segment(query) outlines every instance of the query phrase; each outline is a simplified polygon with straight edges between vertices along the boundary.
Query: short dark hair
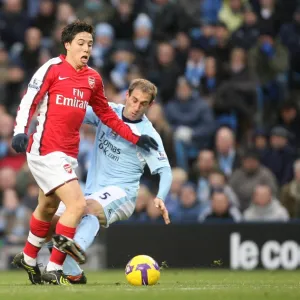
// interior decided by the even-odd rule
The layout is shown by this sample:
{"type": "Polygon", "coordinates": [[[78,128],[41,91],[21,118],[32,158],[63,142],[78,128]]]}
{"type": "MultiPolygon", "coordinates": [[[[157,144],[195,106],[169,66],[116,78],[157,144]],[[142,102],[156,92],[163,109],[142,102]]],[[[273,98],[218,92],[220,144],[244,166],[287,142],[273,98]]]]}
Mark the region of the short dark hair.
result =
{"type": "Polygon", "coordinates": [[[61,41],[64,46],[65,43],[69,43],[72,42],[74,38],[77,34],[82,32],[86,32],[90,33],[93,37],[94,40],[94,27],[91,25],[83,21],[77,20],[73,22],[64,27],[64,28],[61,35],[61,41]]]}

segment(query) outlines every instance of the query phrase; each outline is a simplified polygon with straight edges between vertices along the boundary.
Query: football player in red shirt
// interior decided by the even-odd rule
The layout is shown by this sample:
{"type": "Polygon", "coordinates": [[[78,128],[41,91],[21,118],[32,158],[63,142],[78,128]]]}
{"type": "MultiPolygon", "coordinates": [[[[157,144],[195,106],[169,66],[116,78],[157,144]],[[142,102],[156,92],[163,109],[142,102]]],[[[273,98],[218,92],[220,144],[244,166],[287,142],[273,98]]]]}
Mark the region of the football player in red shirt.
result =
{"type": "Polygon", "coordinates": [[[61,238],[64,242],[68,240],[72,246],[75,229],[85,210],[86,202],[78,182],[75,171],[79,146],[79,130],[84,118],[87,106],[90,105],[101,121],[122,137],[148,151],[152,148],[157,149],[157,142],[147,135],[135,135],[128,126],[120,120],[109,106],[105,97],[102,79],[98,73],[87,65],[92,50],[94,30],[92,26],[82,21],[76,21],[66,26],[62,33],[62,41],[66,50],[66,56],[62,55],[51,59],[38,69],[29,83],[27,91],[21,101],[17,115],[12,146],[16,152],[26,152],[27,160],[30,169],[40,188],[38,203],[30,221],[30,232],[23,251],[15,256],[13,263],[27,271],[30,281],[34,284],[40,284],[44,282],[61,285],[71,284],[61,270],[66,254],[54,248],[45,271],[41,274],[36,261],[37,255],[44,242],[48,232],[52,218],[61,200],[66,206],[66,211],[61,217],[56,227],[57,241],[61,238]],[[32,117],[38,106],[38,124],[35,132],[28,139],[27,132],[32,117]]]}

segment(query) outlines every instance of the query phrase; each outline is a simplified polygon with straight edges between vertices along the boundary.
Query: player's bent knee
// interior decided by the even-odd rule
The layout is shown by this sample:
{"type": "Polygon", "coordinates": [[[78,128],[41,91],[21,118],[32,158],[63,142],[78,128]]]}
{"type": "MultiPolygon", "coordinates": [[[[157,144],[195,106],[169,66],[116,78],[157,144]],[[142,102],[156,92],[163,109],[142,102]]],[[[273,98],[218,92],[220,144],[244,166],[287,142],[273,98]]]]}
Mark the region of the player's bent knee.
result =
{"type": "Polygon", "coordinates": [[[67,206],[67,210],[68,210],[74,214],[77,215],[81,216],[85,213],[87,204],[86,205],[86,201],[76,201],[73,205],[67,206]]]}
{"type": "Polygon", "coordinates": [[[107,221],[103,208],[101,204],[95,200],[91,199],[86,199],[87,207],[85,211],[86,214],[91,214],[97,217],[99,221],[100,225],[105,226],[107,225],[107,221]]]}
{"type": "Polygon", "coordinates": [[[50,216],[53,216],[57,210],[57,207],[51,207],[48,206],[44,207],[44,213],[50,216]]]}
{"type": "Polygon", "coordinates": [[[58,207],[59,203],[60,202],[52,202],[54,203],[49,202],[39,201],[39,203],[36,209],[40,215],[42,215],[47,218],[52,218],[52,217],[55,213],[58,207]]]}

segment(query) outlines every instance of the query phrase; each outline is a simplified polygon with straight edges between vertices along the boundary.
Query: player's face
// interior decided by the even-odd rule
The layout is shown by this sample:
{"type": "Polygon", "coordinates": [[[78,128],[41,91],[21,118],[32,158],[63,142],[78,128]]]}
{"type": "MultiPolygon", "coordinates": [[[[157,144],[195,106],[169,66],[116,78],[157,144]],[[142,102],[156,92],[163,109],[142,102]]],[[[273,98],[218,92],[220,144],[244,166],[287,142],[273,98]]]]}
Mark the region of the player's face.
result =
{"type": "Polygon", "coordinates": [[[92,47],[93,43],[93,39],[91,34],[87,32],[79,32],[70,43],[66,43],[65,46],[67,50],[67,61],[76,69],[80,69],[84,67],[87,63],[91,54],[92,47]]]}
{"type": "Polygon", "coordinates": [[[133,121],[140,120],[147,111],[151,104],[150,102],[151,100],[151,96],[147,93],[145,93],[139,89],[136,89],[132,91],[131,96],[127,91],[126,98],[126,102],[123,114],[128,119],[133,121]]]}

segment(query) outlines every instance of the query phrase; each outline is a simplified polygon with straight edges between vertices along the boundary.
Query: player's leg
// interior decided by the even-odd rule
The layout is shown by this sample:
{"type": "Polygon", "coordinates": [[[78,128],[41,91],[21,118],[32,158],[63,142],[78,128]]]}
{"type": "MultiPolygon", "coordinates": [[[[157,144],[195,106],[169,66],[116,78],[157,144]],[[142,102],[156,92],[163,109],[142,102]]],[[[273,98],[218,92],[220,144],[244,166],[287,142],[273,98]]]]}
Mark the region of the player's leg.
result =
{"type": "MultiPolygon", "coordinates": [[[[83,218],[77,229],[74,239],[77,245],[85,251],[93,242],[98,230],[96,225],[98,221],[102,226],[107,227],[111,224],[119,220],[125,220],[130,217],[134,210],[134,203],[127,198],[125,191],[118,187],[113,186],[109,186],[96,193],[88,196],[87,203],[87,209],[88,215],[83,218]]],[[[64,274],[81,275],[78,273],[78,265],[69,255],[66,259],[68,265],[64,265],[64,274]]],[[[76,252],[74,252],[72,256],[76,256],[76,252]]]]}
{"type": "MultiPolygon", "coordinates": [[[[68,156],[62,152],[53,152],[43,156],[35,155],[27,153],[27,160],[30,170],[41,190],[38,206],[33,215],[30,225],[30,230],[29,237],[24,249],[24,260],[28,265],[36,263],[36,256],[47,235],[50,226],[50,222],[58,206],[60,200],[64,201],[68,209],[67,217],[60,223],[58,223],[56,230],[58,233],[73,237],[75,232],[75,228],[80,218],[85,206],[85,200],[77,181],[77,176],[74,170],[77,166],[77,160],[68,156]]],[[[69,284],[68,280],[63,276],[62,272],[58,272],[55,277],[57,279],[55,283],[52,279],[51,283],[60,284],[69,284]]],[[[66,255],[53,250],[51,257],[58,260],[61,266],[66,255]]],[[[59,265],[52,261],[52,268],[55,269],[53,266],[59,265]]],[[[41,279],[47,282],[42,274],[41,279]]]]}
{"type": "MultiPolygon", "coordinates": [[[[67,254],[67,258],[66,258],[63,266],[63,270],[65,271],[65,267],[67,270],[72,270],[68,273],[64,272],[70,282],[70,283],[75,284],[84,284],[88,281],[83,271],[75,261],[68,255],[67,254]],[[71,262],[71,266],[69,266],[69,261],[71,262]]],[[[46,246],[49,250],[51,254],[53,247],[52,236],[55,232],[55,228],[57,223],[58,222],[61,215],[65,212],[66,208],[66,207],[61,201],[60,204],[52,220],[50,229],[48,233],[46,246]]],[[[96,219],[97,220],[96,227],[100,228],[99,227],[98,220],[96,219]]],[[[76,229],[78,230],[79,225],[76,229]]],[[[75,236],[74,239],[75,241],[75,236]]]]}
{"type": "MultiPolygon", "coordinates": [[[[67,255],[63,267],[63,271],[67,276],[67,277],[72,284],[86,284],[87,279],[83,271],[75,260],[78,255],[80,255],[81,251],[86,251],[92,244],[100,228],[99,220],[95,215],[87,214],[82,219],[76,230],[74,238],[75,243],[68,248],[68,252],[72,255],[67,255]]],[[[101,207],[98,208],[101,210],[101,207]]]]}
{"type": "Polygon", "coordinates": [[[52,217],[57,209],[58,205],[60,201],[55,195],[51,195],[47,196],[40,190],[38,199],[38,203],[37,207],[32,215],[30,222],[30,229],[28,237],[23,251],[15,256],[13,260],[13,264],[20,268],[23,268],[28,274],[30,281],[34,284],[41,284],[41,274],[36,261],[38,253],[41,248],[46,240],[47,235],[51,224],[52,217]]]}
{"type": "MultiPolygon", "coordinates": [[[[63,268],[63,264],[66,257],[67,253],[60,248],[57,242],[61,239],[65,242],[69,242],[73,243],[73,237],[74,237],[77,225],[83,214],[86,206],[86,202],[78,182],[77,180],[72,180],[57,188],[54,193],[65,205],[66,209],[62,215],[57,223],[56,228],[56,236],[53,237],[54,247],[50,256],[50,259],[45,271],[42,275],[42,279],[46,282],[56,284],[60,284],[64,285],[69,283],[66,277],[62,272],[63,268]]],[[[80,253],[84,256],[84,252],[80,253]]]]}
{"type": "Polygon", "coordinates": [[[72,284],[84,284],[88,281],[83,271],[75,260],[78,254],[78,249],[85,251],[91,246],[100,228],[100,224],[106,226],[107,223],[104,211],[100,203],[91,199],[87,201],[87,210],[88,214],[83,217],[80,223],[77,228],[74,239],[76,246],[68,250],[73,254],[67,256],[63,266],[63,270],[72,284]]]}

